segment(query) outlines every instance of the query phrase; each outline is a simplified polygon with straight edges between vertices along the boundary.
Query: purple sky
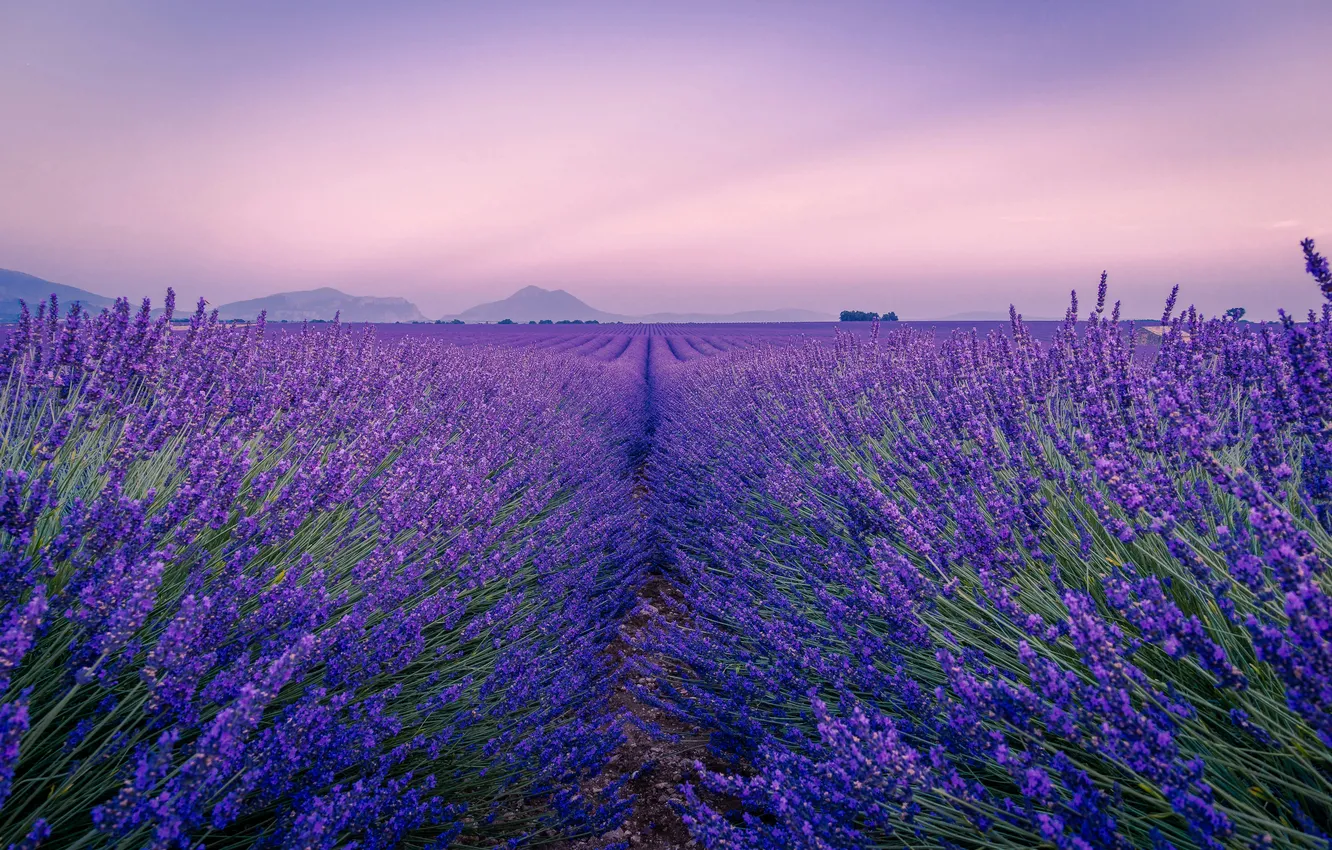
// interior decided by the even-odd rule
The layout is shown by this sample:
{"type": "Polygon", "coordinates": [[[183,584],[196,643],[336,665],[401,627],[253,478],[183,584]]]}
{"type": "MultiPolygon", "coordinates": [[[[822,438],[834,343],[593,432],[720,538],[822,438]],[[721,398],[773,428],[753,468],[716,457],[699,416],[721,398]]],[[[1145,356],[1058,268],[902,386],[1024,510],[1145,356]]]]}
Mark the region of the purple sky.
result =
{"type": "Polygon", "coordinates": [[[356,294],[405,295],[433,316],[506,295],[526,284],[565,288],[600,308],[624,313],[778,307],[889,309],[918,318],[1017,305],[1027,316],[1060,315],[1071,287],[1090,297],[1103,267],[1130,315],[1156,316],[1171,284],[1208,313],[1243,304],[1254,318],[1317,306],[1317,289],[1304,275],[1297,241],[1312,235],[1332,254],[1332,4],[1324,0],[1045,2],[694,2],[514,3],[0,2],[0,265],[107,294],[207,296],[213,303],[329,284],[356,294]]]}

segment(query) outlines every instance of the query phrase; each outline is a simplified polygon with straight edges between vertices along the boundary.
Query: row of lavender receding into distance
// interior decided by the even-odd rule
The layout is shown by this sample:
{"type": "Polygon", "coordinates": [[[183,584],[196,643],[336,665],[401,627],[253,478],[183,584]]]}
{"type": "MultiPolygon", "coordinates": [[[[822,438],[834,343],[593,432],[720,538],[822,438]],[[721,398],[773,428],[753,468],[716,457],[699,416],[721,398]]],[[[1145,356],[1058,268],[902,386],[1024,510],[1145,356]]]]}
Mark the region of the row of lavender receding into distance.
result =
{"type": "MultiPolygon", "coordinates": [[[[0,843],[21,847],[515,847],[611,832],[630,812],[618,687],[709,732],[715,769],[677,790],[691,834],[706,848],[1018,847],[1327,847],[1332,815],[1332,313],[1262,326],[1166,310],[1164,334],[1146,334],[1106,305],[1105,278],[1094,309],[1057,323],[972,327],[874,325],[622,326],[228,326],[199,309],[184,328],[123,303],[95,317],[45,304],[0,340],[0,466],[0,843]],[[684,601],[652,622],[623,670],[607,651],[648,570],[662,570],[684,601]]],[[[1330,299],[1332,278],[1310,241],[1305,262],[1330,299]]]]}
{"type": "MultiPolygon", "coordinates": [[[[1074,308],[1047,346],[1015,318],[1011,334],[957,334],[942,342],[912,330],[827,346],[776,347],[666,375],[656,386],[657,439],[650,465],[655,519],[669,543],[674,578],[689,603],[644,639],[642,670],[675,686],[641,694],[714,731],[711,741],[736,767],[703,775],[702,786],[740,804],[727,810],[688,787],[686,820],[701,844],[719,848],[1011,847],[1108,848],[1328,847],[1332,821],[1332,372],[1332,304],[1306,323],[1257,328],[1188,311],[1173,318],[1154,357],[1135,357],[1132,334],[1107,311],[1104,277],[1097,304],[1083,322],[1074,308]]],[[[1309,242],[1307,267],[1332,301],[1332,276],[1309,242]]]]}
{"type": "Polygon", "coordinates": [[[4,482],[0,494],[0,629],[0,842],[22,846],[241,847],[427,846],[604,830],[619,820],[622,805],[579,793],[621,738],[605,705],[614,679],[602,652],[632,594],[643,551],[623,453],[641,419],[641,371],[536,353],[378,339],[347,328],[265,335],[263,326],[230,329],[199,312],[183,333],[124,304],[97,317],[41,311],[10,333],[1,361],[4,482]]]}

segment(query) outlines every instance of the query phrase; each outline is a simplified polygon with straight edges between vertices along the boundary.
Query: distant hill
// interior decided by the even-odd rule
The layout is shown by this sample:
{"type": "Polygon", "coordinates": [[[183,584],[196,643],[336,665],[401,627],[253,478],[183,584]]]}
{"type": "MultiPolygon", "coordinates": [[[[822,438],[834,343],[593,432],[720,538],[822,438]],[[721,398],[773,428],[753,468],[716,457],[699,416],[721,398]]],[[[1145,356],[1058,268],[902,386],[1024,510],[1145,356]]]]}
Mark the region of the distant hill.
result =
{"type": "Polygon", "coordinates": [[[331,288],[326,287],[313,290],[286,292],[258,298],[224,304],[218,308],[220,319],[251,319],[266,311],[268,321],[332,320],[339,313],[342,322],[359,322],[382,323],[423,321],[427,319],[414,304],[401,297],[353,296],[331,288]]]}
{"type": "Polygon", "coordinates": [[[35,311],[39,303],[47,301],[52,294],[56,294],[62,315],[72,303],[78,302],[87,310],[94,313],[114,304],[113,299],[70,286],[53,282],[19,271],[0,269],[0,321],[15,321],[20,313],[20,300],[26,302],[30,311],[35,311]]]}
{"type": "Polygon", "coordinates": [[[507,318],[517,322],[546,319],[555,321],[568,320],[582,320],[615,321],[627,318],[593,308],[563,289],[549,290],[534,286],[527,286],[504,299],[475,306],[455,316],[467,322],[495,322],[507,318]]]}
{"type": "Polygon", "coordinates": [[[640,322],[659,323],[784,322],[831,321],[833,316],[806,310],[790,309],[757,310],[726,314],[698,313],[656,313],[639,316],[615,314],[594,308],[562,289],[550,290],[535,286],[527,286],[505,299],[481,304],[446,319],[459,318],[467,322],[497,322],[507,318],[519,323],[549,319],[554,321],[569,320],[596,320],[600,322],[640,322]]]}

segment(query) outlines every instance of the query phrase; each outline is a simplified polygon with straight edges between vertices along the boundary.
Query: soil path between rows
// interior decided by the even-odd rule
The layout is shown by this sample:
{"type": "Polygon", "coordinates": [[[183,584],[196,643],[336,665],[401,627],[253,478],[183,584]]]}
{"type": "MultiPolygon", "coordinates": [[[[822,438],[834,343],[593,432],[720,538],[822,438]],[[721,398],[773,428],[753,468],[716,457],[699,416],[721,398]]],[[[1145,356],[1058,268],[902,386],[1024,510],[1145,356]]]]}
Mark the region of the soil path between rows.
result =
{"type": "MultiPolygon", "coordinates": [[[[697,847],[677,807],[683,802],[680,785],[691,781],[702,798],[715,802],[717,797],[698,788],[698,762],[711,770],[723,770],[723,763],[709,752],[710,730],[691,725],[668,712],[636,697],[636,688],[651,694],[657,687],[657,679],[639,672],[638,660],[670,671],[675,662],[660,655],[646,655],[641,647],[645,633],[659,618],[680,625],[687,625],[688,602],[666,576],[669,566],[664,548],[652,543],[652,568],[638,590],[636,603],[620,624],[616,639],[607,647],[608,661],[621,677],[609,707],[620,720],[624,741],[612,754],[603,775],[589,785],[588,793],[597,793],[621,777],[629,777],[623,792],[634,796],[633,809],[622,826],[603,835],[556,843],[555,850],[590,850],[624,842],[636,850],[672,850],[697,847]]],[[[630,456],[637,482],[633,496],[640,509],[650,514],[650,491],[646,468],[657,425],[652,368],[652,346],[661,344],[661,338],[650,337],[645,367],[644,440],[630,456]]]]}
{"type": "Polygon", "coordinates": [[[604,774],[588,790],[597,792],[621,776],[630,777],[623,792],[635,796],[632,812],[621,827],[603,835],[555,844],[559,850],[590,850],[621,842],[646,850],[668,850],[697,847],[675,806],[684,801],[679,789],[683,783],[697,780],[696,761],[708,762],[708,731],[691,726],[661,709],[639,700],[631,689],[636,685],[650,692],[656,687],[653,679],[635,673],[633,660],[640,655],[636,639],[657,614],[677,611],[680,598],[677,590],[662,575],[650,575],[640,589],[637,605],[621,624],[620,634],[607,650],[622,677],[610,706],[620,719],[625,742],[612,754],[604,774]],[[641,727],[658,728],[666,735],[654,735],[641,727]]]}

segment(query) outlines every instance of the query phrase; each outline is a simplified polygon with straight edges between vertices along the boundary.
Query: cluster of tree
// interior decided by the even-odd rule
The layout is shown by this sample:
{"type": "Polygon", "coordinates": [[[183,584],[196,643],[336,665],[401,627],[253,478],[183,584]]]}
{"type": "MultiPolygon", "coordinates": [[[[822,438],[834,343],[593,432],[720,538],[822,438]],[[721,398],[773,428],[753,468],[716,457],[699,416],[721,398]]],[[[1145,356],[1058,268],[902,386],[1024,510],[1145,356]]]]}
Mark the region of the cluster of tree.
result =
{"type": "Polygon", "coordinates": [[[434,324],[455,324],[460,325],[465,324],[464,320],[458,319],[457,318],[450,320],[445,320],[443,319],[435,320],[434,324]]]}
{"type": "Polygon", "coordinates": [[[893,311],[889,311],[881,315],[878,312],[853,310],[845,310],[840,313],[840,321],[844,322],[855,321],[871,321],[878,320],[895,322],[899,320],[897,314],[893,311]]]}
{"type": "Polygon", "coordinates": [[[1242,307],[1233,307],[1225,311],[1225,315],[1237,322],[1242,319],[1246,312],[1246,309],[1242,307]]]}

